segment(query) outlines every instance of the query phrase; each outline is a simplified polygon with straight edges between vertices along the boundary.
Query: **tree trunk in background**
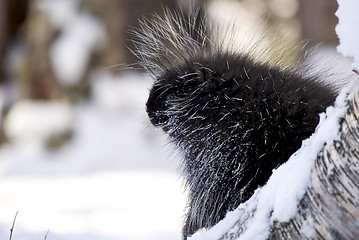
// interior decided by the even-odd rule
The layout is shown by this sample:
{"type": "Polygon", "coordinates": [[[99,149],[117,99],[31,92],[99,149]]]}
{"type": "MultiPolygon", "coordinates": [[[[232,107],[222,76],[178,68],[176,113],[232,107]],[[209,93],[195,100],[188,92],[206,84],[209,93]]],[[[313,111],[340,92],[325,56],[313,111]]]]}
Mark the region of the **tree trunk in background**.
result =
{"type": "Polygon", "coordinates": [[[30,6],[28,0],[20,0],[12,1],[6,0],[0,2],[0,58],[1,64],[0,79],[0,83],[7,79],[13,79],[20,90],[21,97],[25,98],[49,100],[50,99],[58,98],[62,95],[60,89],[57,85],[51,67],[49,59],[49,48],[54,32],[50,27],[48,19],[41,13],[30,6]],[[26,45],[26,50],[25,56],[23,60],[23,64],[12,73],[13,76],[6,76],[8,70],[4,69],[7,52],[17,38],[26,45]]]}
{"type": "Polygon", "coordinates": [[[40,100],[48,100],[61,98],[63,95],[62,91],[56,79],[51,65],[49,53],[50,47],[55,35],[55,30],[48,19],[45,14],[32,6],[30,6],[29,12],[25,27],[25,35],[24,33],[26,49],[24,63],[17,76],[16,80],[19,81],[22,94],[22,98],[26,98],[40,100]]]}
{"type": "MultiPolygon", "coordinates": [[[[0,2],[0,84],[2,84],[5,80],[5,71],[3,66],[4,64],[4,60],[7,38],[7,33],[6,35],[7,30],[6,25],[7,27],[7,20],[6,22],[7,16],[6,17],[7,9],[7,0],[6,2],[5,0],[0,2]]],[[[3,92],[0,92],[0,145],[4,139],[4,135],[2,123],[3,122],[4,108],[4,103],[5,99],[3,92]]]]}
{"type": "Polygon", "coordinates": [[[0,84],[4,81],[5,75],[4,68],[3,68],[5,52],[6,48],[7,38],[7,1],[4,0],[0,2],[0,84]]]}
{"type": "Polygon", "coordinates": [[[338,46],[338,38],[335,32],[335,26],[337,25],[338,21],[337,17],[334,14],[338,7],[336,0],[299,0],[299,6],[298,17],[301,23],[302,37],[305,41],[309,40],[308,44],[311,46],[319,44],[338,46]]]}
{"type": "Polygon", "coordinates": [[[9,108],[11,104],[12,99],[9,87],[9,81],[11,77],[7,75],[10,73],[6,68],[7,64],[7,57],[8,51],[13,42],[18,36],[18,32],[24,22],[26,18],[27,11],[28,5],[28,0],[18,0],[14,1],[6,0],[2,0],[0,3],[0,85],[2,91],[0,93],[0,145],[5,139],[3,128],[3,117],[9,108]]]}
{"type": "Polygon", "coordinates": [[[0,3],[0,84],[4,82],[7,77],[5,68],[6,52],[13,40],[17,37],[18,31],[20,29],[26,18],[27,11],[28,7],[28,0],[20,0],[14,1],[6,0],[2,0],[0,3]]]}
{"type": "Polygon", "coordinates": [[[113,66],[112,70],[117,71],[122,69],[121,64],[130,64],[138,60],[134,56],[129,49],[133,47],[132,42],[128,39],[132,38],[129,33],[130,27],[134,27],[138,26],[138,21],[144,17],[151,17],[152,14],[162,12],[162,6],[174,5],[174,0],[169,0],[165,1],[161,0],[154,0],[150,1],[146,0],[104,0],[100,1],[96,0],[83,0],[83,7],[100,19],[101,19],[106,27],[107,37],[107,42],[104,50],[100,55],[98,60],[100,65],[109,67],[113,66]]]}

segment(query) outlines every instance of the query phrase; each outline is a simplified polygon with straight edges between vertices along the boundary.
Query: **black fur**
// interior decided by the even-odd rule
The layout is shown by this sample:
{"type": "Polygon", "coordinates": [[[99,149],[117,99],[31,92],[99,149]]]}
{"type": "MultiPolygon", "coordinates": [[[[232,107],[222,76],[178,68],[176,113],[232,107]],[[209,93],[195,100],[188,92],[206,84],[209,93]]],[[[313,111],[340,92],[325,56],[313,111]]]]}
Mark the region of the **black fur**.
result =
{"type": "Polygon", "coordinates": [[[199,14],[190,14],[189,19],[166,12],[164,20],[158,17],[151,23],[145,21],[141,22],[141,28],[134,31],[136,52],[144,68],[156,78],[155,82],[146,105],[149,118],[154,125],[162,128],[184,156],[182,167],[186,186],[190,190],[183,232],[185,238],[201,228],[209,228],[225,217],[226,213],[248,199],[258,187],[266,183],[274,168],[285,162],[301,145],[303,139],[307,138],[314,132],[319,120],[319,114],[335,101],[336,93],[320,82],[267,64],[254,62],[249,56],[221,48],[221,43],[209,37],[216,37],[218,28],[208,28],[198,18],[199,14]]]}
{"type": "Polygon", "coordinates": [[[253,63],[248,57],[223,53],[199,56],[195,59],[189,59],[186,64],[167,72],[157,79],[156,84],[151,91],[147,104],[147,112],[153,124],[162,127],[172,138],[174,143],[185,152],[184,173],[190,192],[187,217],[183,230],[184,235],[190,235],[202,227],[211,227],[224,217],[227,212],[234,209],[251,196],[256,188],[266,183],[274,168],[285,162],[301,145],[303,139],[308,138],[314,131],[319,119],[319,114],[334,102],[335,94],[328,88],[311,79],[302,78],[293,73],[282,72],[277,69],[253,63]],[[201,214],[200,218],[196,217],[197,214],[201,214]]]}

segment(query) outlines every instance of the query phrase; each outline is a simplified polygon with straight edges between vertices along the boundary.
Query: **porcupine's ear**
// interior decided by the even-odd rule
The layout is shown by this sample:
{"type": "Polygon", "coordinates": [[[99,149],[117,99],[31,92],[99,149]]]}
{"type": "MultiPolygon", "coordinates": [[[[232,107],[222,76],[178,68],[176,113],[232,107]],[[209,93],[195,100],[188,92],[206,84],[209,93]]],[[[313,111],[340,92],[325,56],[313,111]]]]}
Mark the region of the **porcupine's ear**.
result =
{"type": "Polygon", "coordinates": [[[191,7],[189,12],[180,11],[174,13],[167,9],[164,9],[164,17],[155,14],[151,20],[145,19],[140,20],[140,27],[131,30],[132,40],[136,49],[132,52],[140,59],[140,65],[155,78],[166,72],[176,70],[178,66],[190,63],[197,56],[203,53],[204,49],[208,48],[210,42],[207,36],[207,27],[204,20],[206,17],[200,7],[191,7]]]}

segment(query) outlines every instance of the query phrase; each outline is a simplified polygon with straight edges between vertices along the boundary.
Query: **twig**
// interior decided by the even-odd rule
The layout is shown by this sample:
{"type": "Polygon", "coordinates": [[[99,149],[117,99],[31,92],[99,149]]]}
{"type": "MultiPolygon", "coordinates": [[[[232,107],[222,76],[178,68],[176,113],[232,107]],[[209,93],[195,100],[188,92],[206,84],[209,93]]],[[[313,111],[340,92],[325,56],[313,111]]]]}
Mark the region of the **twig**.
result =
{"type": "Polygon", "coordinates": [[[47,236],[48,236],[50,230],[48,230],[45,235],[44,240],[47,240],[47,236]]]}
{"type": "Polygon", "coordinates": [[[18,212],[17,210],[13,221],[12,226],[10,230],[10,235],[9,240],[13,239],[12,238],[12,236],[13,232],[16,219],[18,212]]]}

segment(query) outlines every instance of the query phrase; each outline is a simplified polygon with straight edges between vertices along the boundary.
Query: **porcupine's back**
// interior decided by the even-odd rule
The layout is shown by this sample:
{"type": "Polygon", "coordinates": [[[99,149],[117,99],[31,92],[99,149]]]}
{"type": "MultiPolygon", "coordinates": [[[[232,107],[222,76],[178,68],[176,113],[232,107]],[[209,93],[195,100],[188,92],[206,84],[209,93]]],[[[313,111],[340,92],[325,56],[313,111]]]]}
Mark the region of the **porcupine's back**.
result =
{"type": "Polygon", "coordinates": [[[334,102],[335,94],[331,89],[314,79],[304,78],[293,72],[255,60],[245,54],[222,48],[221,42],[213,38],[219,30],[215,26],[207,27],[197,17],[196,13],[186,20],[180,16],[167,13],[165,19],[156,18],[153,23],[142,22],[142,28],[137,33],[137,53],[143,65],[156,79],[146,105],[149,118],[154,125],[160,127],[168,134],[175,145],[184,153],[183,170],[186,185],[189,190],[189,196],[183,231],[184,236],[189,236],[199,229],[211,227],[224,217],[227,212],[234,209],[251,196],[257,187],[265,184],[275,167],[286,161],[301,145],[302,140],[310,136],[314,131],[319,119],[318,114],[334,102]]]}

